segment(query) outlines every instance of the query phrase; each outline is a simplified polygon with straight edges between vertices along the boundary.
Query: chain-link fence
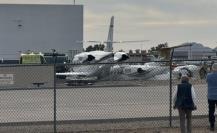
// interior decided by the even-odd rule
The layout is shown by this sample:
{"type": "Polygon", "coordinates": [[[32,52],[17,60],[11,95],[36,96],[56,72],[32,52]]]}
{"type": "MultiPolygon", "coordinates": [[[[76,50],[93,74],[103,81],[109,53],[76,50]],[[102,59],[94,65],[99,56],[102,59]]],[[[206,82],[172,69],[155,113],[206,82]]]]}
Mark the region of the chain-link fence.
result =
{"type": "Polygon", "coordinates": [[[197,97],[197,110],[193,112],[193,126],[208,126],[207,87],[205,80],[206,75],[210,70],[211,63],[202,61],[185,61],[177,60],[172,62],[167,61],[163,62],[138,62],[86,64],[80,65],[74,64],[66,65],[69,71],[62,73],[55,73],[55,65],[22,65],[0,66],[0,96],[1,100],[0,115],[0,132],[5,132],[9,131],[18,132],[51,132],[74,131],[102,130],[111,129],[130,128],[155,127],[164,127],[179,126],[178,115],[177,110],[173,110],[172,99],[172,94],[176,86],[180,81],[180,77],[183,72],[188,74],[191,78],[190,82],[192,83],[195,89],[197,97]],[[194,63],[196,65],[185,65],[194,63]]]}

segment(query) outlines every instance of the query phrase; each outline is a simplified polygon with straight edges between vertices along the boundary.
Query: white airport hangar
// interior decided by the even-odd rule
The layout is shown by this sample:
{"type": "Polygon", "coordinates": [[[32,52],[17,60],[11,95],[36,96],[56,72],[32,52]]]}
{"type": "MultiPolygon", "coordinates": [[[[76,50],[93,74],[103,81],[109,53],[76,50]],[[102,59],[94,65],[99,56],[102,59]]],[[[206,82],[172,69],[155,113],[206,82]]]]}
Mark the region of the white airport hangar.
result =
{"type": "Polygon", "coordinates": [[[75,53],[83,51],[83,45],[77,42],[83,40],[83,5],[53,5],[31,4],[0,4],[0,60],[13,60],[19,58],[20,52],[24,52],[28,50],[39,52],[51,52],[51,49],[55,49],[57,52],[66,53],[75,53]]]}

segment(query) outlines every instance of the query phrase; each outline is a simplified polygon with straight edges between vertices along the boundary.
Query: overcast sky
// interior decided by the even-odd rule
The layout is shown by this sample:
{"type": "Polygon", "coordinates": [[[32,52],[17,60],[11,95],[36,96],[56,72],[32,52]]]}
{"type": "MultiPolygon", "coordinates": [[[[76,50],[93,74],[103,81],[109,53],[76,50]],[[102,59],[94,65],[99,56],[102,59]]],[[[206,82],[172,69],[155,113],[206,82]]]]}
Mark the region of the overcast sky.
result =
{"type": "MultiPolygon", "coordinates": [[[[114,47],[115,50],[122,49],[126,50],[133,49],[148,49],[153,46],[157,46],[157,44],[162,43],[168,42],[169,46],[178,45],[185,42],[196,42],[204,44],[206,46],[213,48],[217,46],[217,0],[148,0],[76,0],[76,4],[80,4],[84,5],[84,40],[99,40],[103,41],[107,39],[108,28],[111,15],[115,17],[114,34],[114,40],[120,41],[121,40],[151,40],[147,42],[135,44],[115,44],[114,47]]],[[[48,4],[73,4],[73,0],[5,0],[0,0],[1,3],[7,3],[48,4]]]]}

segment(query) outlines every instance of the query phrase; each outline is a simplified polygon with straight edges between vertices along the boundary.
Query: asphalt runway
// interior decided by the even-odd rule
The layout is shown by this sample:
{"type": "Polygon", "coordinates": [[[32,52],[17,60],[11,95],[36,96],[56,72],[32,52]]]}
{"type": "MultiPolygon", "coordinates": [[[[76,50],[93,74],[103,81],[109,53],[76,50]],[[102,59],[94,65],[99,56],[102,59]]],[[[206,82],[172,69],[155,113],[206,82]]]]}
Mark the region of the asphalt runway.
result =
{"type": "MultiPolygon", "coordinates": [[[[81,120],[104,119],[134,118],[156,117],[160,117],[169,116],[169,85],[158,85],[156,84],[152,86],[143,86],[121,87],[101,87],[77,88],[57,89],[57,120],[81,120]]],[[[54,104],[53,101],[53,89],[38,89],[36,90],[20,90],[0,91],[0,123],[15,122],[53,121],[54,104]]],[[[197,110],[192,114],[197,115],[207,115],[208,111],[207,104],[207,89],[206,84],[194,84],[194,85],[198,100],[197,101],[197,110]]],[[[177,116],[177,111],[172,111],[173,116],[177,116]]]]}

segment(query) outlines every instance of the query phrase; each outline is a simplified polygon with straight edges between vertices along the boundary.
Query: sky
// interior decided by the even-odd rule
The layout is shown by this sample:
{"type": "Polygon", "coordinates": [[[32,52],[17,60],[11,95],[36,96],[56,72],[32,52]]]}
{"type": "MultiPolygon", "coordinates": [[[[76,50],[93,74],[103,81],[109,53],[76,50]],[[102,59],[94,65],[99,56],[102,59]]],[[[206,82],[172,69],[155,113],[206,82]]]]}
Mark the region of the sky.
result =
{"type": "MultiPolygon", "coordinates": [[[[186,42],[196,42],[201,43],[206,46],[214,49],[217,45],[217,0],[145,0],[76,0],[76,4],[80,5],[84,5],[84,40],[94,40],[105,41],[107,38],[109,23],[111,16],[114,16],[114,40],[117,41],[148,40],[151,40],[147,42],[138,43],[120,44],[114,44],[114,51],[117,51],[121,49],[127,51],[131,49],[133,50],[138,49],[147,50],[158,45],[158,44],[167,42],[169,46],[179,45],[186,42]]],[[[23,4],[73,4],[74,0],[4,0],[0,0],[0,3],[23,4]]],[[[90,44],[86,44],[85,47],[86,47],[90,44]]]]}

